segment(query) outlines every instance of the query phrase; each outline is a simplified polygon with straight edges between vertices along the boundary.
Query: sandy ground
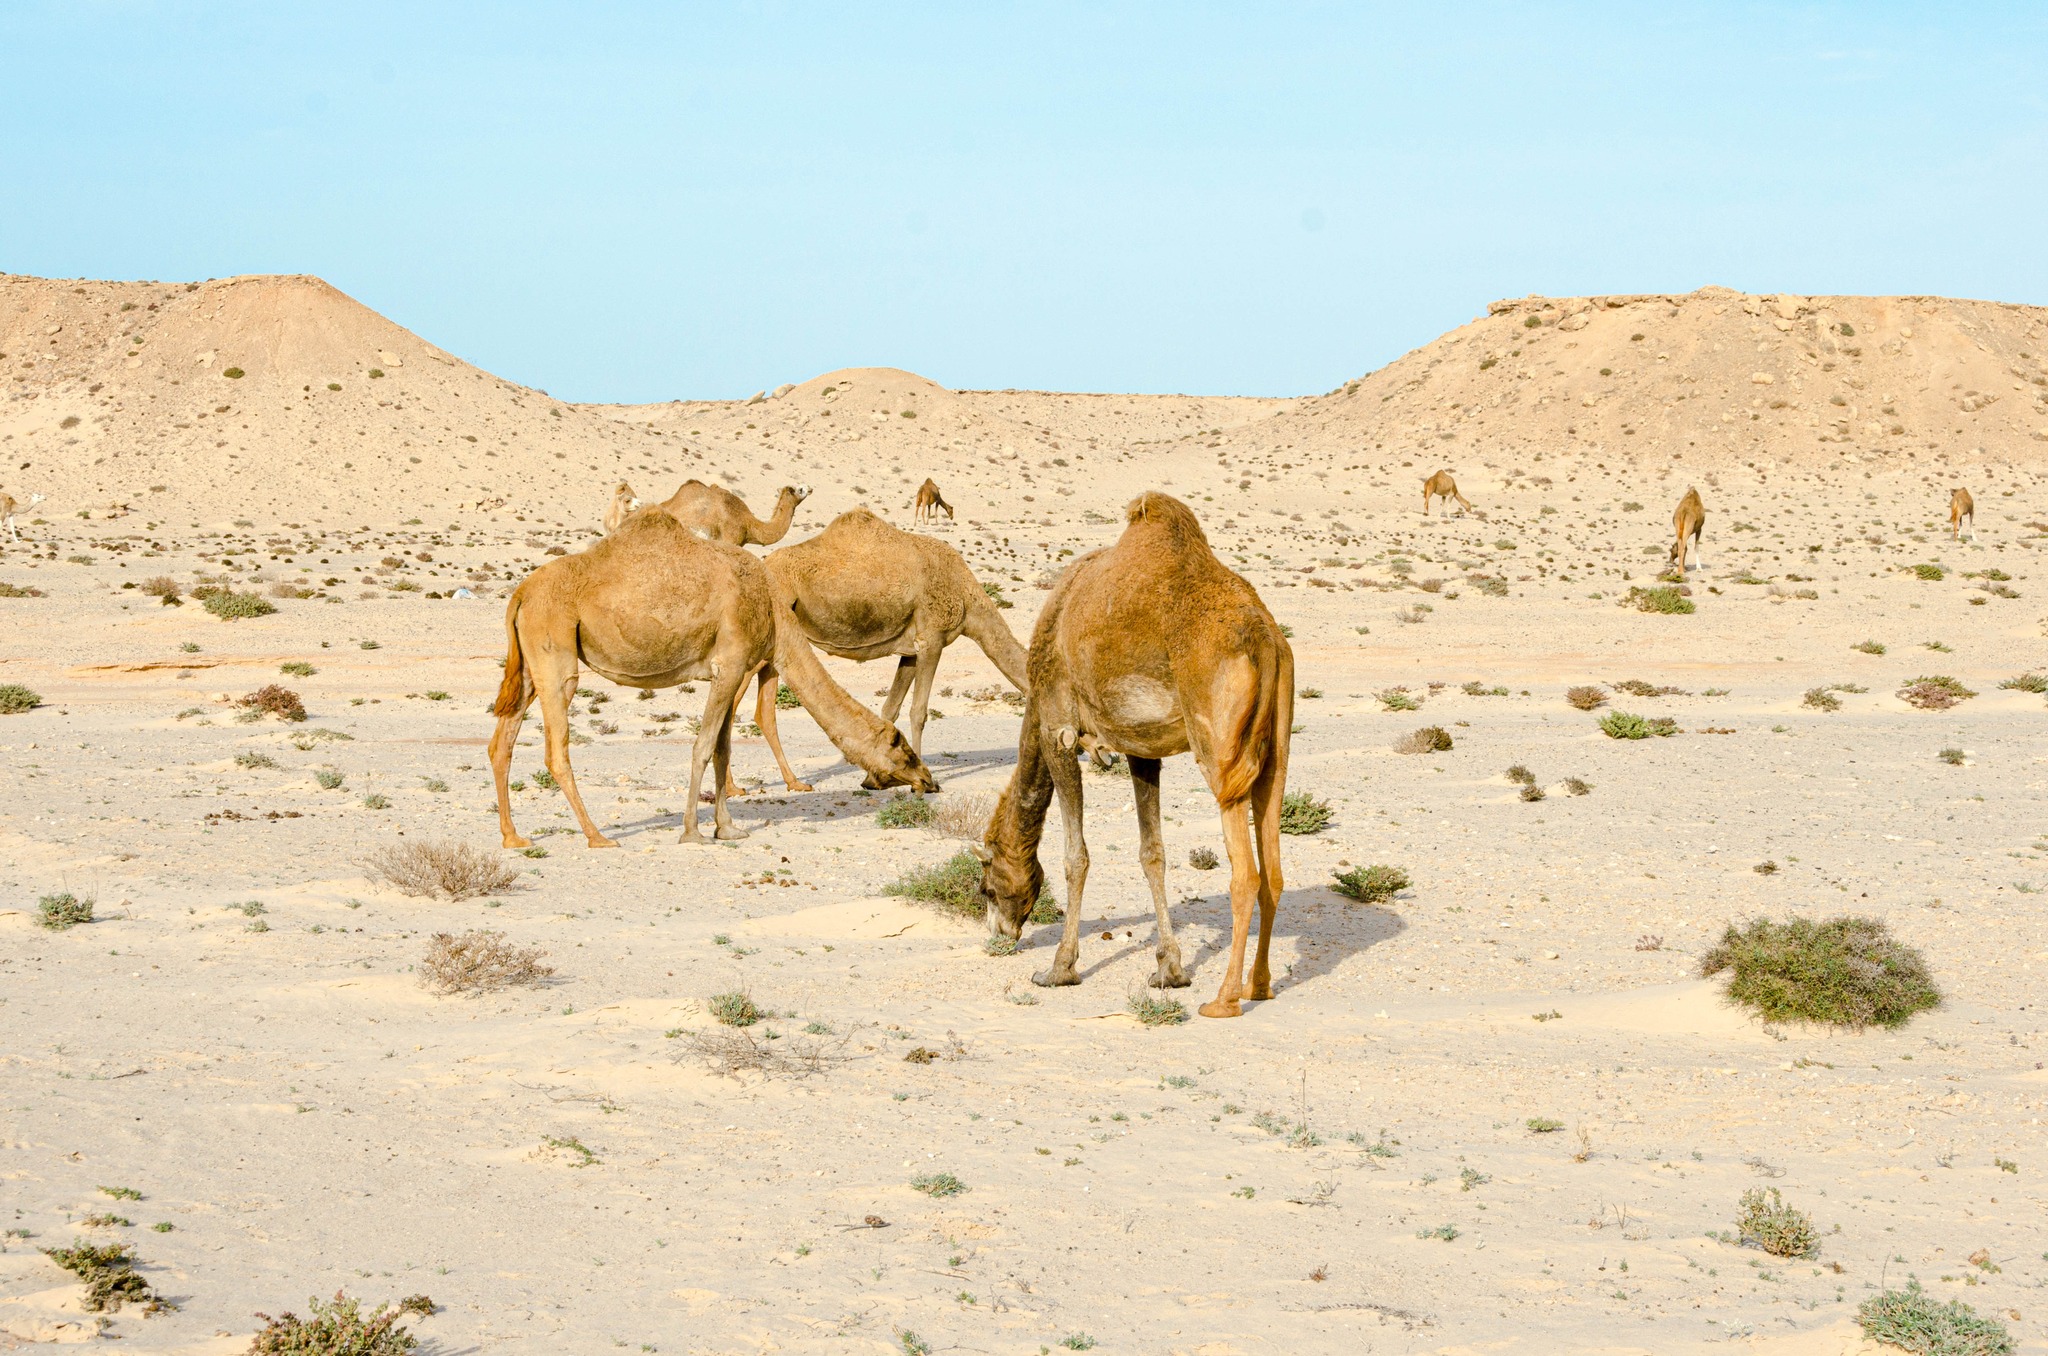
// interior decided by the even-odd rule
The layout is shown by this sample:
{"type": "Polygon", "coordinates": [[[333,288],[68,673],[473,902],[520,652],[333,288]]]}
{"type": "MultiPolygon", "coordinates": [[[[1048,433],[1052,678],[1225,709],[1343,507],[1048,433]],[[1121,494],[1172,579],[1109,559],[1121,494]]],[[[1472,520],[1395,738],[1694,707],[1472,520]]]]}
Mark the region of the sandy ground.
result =
{"type": "MultiPolygon", "coordinates": [[[[0,720],[0,1207],[0,1347],[97,1339],[74,1285],[34,1249],[88,1236],[132,1242],[175,1314],[113,1317],[124,1352],[239,1352],[256,1320],[341,1288],[372,1301],[429,1293],[442,1310],[415,1325],[431,1351],[881,1352],[1043,1352],[1851,1352],[1865,1349],[1850,1315],[1872,1288],[1909,1277],[2007,1318],[2026,1351],[2048,1350],[2048,1140],[2046,699],[1998,683],[2047,664],[2048,487],[2029,464],[1975,470],[1979,535],[1951,544],[1941,463],[1705,469],[1593,450],[1459,474],[1484,517],[1422,519],[1414,456],[1326,483],[1287,476],[1238,492],[1174,420],[1299,418],[1290,405],[1078,397],[993,393],[1046,436],[1026,467],[977,481],[939,532],[1011,598],[1022,637],[1063,554],[1107,542],[1135,490],[1172,483],[1294,634],[1301,694],[1290,782],[1331,802],[1330,828],[1286,841],[1274,998],[1235,1020],[1146,1029],[1125,1008],[1151,970],[1152,924],[1125,779],[1091,774],[1082,986],[1035,990],[1057,929],[1031,929],[1016,956],[985,955],[980,929],[879,893],[902,870],[951,857],[957,838],[875,825],[877,803],[801,711],[781,723],[810,794],[783,794],[759,739],[738,740],[743,843],[677,846],[687,752],[688,693],[577,704],[576,770],[620,852],[583,849],[560,797],[530,784],[515,814],[548,850],[500,897],[454,904],[405,897],[370,877],[364,858],[399,836],[496,844],[484,743],[502,648],[502,593],[550,549],[587,543],[616,466],[604,466],[562,524],[450,513],[420,524],[300,497],[274,519],[83,520],[55,501],[0,556],[0,580],[44,595],[0,599],[0,682],[32,686],[45,704],[0,720]],[[1724,1005],[1696,958],[1731,919],[1869,912],[1924,950],[1950,1001],[1897,1033],[1766,1028],[1724,1005]],[[549,952],[548,985],[479,998],[434,998],[413,973],[432,933],[481,926],[549,952]],[[1711,515],[1690,617],[1616,606],[1663,562],[1671,504],[1696,482],[1711,515]],[[786,1068],[728,1075],[694,1052],[709,995],[738,988],[767,1010],[786,1068]],[[274,616],[229,623],[122,587],[156,574],[305,584],[274,616]],[[1824,1231],[1817,1260],[1788,1264],[1727,1241],[1744,1189],[1777,1186],[1824,1231]],[[1684,690],[1612,705],[1678,720],[1678,737],[1617,743],[1562,699],[1568,686],[1628,680],[1684,690]],[[1357,906],[1328,889],[1335,868],[1396,863],[1415,884],[1385,906],[1357,906]],[[277,680],[304,696],[308,722],[239,724],[225,700],[277,680]],[[1949,712],[1914,711],[1893,693],[1925,673],[1954,674],[1978,694],[1949,712]],[[59,933],[33,925],[39,895],[91,896],[99,921],[59,933]],[[1393,740],[1424,723],[1452,733],[1451,752],[1401,757],[1393,740]],[[1831,715],[1801,705],[1821,684],[1859,685],[1831,715]],[[941,1171],[968,1189],[934,1200],[909,1183],[941,1171]],[[1530,767],[1549,797],[1522,802],[1509,765],[1530,767]],[[1421,709],[1389,712],[1377,694],[1400,685],[1421,709]]],[[[1018,730],[992,664],[961,645],[943,663],[926,750],[950,800],[1000,791],[1018,730]]],[[[1170,895],[1200,1001],[1216,988],[1226,873],[1191,869],[1189,850],[1222,847],[1213,805],[1182,758],[1166,766],[1170,895]]],[[[811,481],[792,540],[863,498],[907,525],[866,448],[793,428],[747,485],[811,481]]],[[[870,703],[889,672],[832,662],[832,672],[870,703]]],[[[737,426],[762,407],[700,407],[737,426]]],[[[516,770],[540,766],[533,721],[516,770]]],[[[580,417],[669,420],[646,407],[580,417]]]]}

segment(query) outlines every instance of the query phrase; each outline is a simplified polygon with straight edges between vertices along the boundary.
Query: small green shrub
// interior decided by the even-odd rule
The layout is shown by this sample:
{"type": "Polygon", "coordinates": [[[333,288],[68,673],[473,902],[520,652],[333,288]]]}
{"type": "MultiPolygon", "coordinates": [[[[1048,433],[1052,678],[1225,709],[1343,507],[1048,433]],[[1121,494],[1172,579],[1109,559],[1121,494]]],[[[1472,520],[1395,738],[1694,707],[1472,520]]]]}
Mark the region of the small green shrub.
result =
{"type": "Polygon", "coordinates": [[[761,1015],[749,995],[740,991],[729,991],[713,995],[706,1000],[707,1011],[720,1025],[738,1028],[752,1025],[759,1020],[761,1015]]]}
{"type": "Polygon", "coordinates": [[[275,606],[266,599],[255,593],[239,593],[229,589],[195,590],[194,596],[200,597],[207,612],[225,621],[231,621],[268,615],[277,612],[275,606]]]}
{"type": "Polygon", "coordinates": [[[1679,732],[1674,719],[1667,717],[1646,717],[1616,710],[1611,711],[1599,721],[1599,728],[1610,738],[1625,740],[1639,740],[1651,737],[1669,737],[1679,732]]]}
{"type": "Polygon", "coordinates": [[[1379,692],[1376,696],[1386,711],[1411,711],[1420,709],[1421,702],[1404,687],[1397,686],[1379,692]]]}
{"type": "Polygon", "coordinates": [[[1004,597],[1001,585],[993,582],[983,582],[981,586],[983,591],[998,609],[1008,609],[1013,607],[1013,603],[1004,597]]]}
{"type": "Polygon", "coordinates": [[[1855,651],[1874,656],[1881,656],[1887,652],[1887,648],[1883,643],[1872,640],[1866,640],[1851,647],[1855,651]]]}
{"type": "Polygon", "coordinates": [[[1900,688],[1896,695],[1919,710],[1945,710],[1977,695],[1953,678],[1945,675],[1931,675],[1912,678],[1900,688]]]}
{"type": "Polygon", "coordinates": [[[253,1337],[248,1356],[400,1356],[417,1348],[418,1340],[399,1324],[406,1312],[403,1308],[392,1309],[380,1303],[368,1316],[361,1313],[359,1302],[338,1291],[331,1302],[309,1299],[310,1317],[302,1319],[289,1311],[277,1317],[259,1313],[266,1325],[253,1337]]]}
{"type": "Polygon", "coordinates": [[[1622,603],[1642,612],[1669,615],[1683,615],[1695,613],[1696,608],[1691,599],[1683,595],[1677,586],[1664,585],[1648,588],[1632,585],[1622,603]]]}
{"type": "Polygon", "coordinates": [[[542,768],[535,770],[530,779],[535,786],[545,790],[555,790],[558,784],[547,769],[542,768]]]}
{"type": "Polygon", "coordinates": [[[1543,1117],[1532,1117],[1525,1121],[1526,1128],[1535,1134],[1554,1133],[1564,1128],[1562,1122],[1551,1118],[1543,1117]]]}
{"type": "Polygon", "coordinates": [[[41,927],[51,930],[66,930],[76,925],[94,922],[94,900],[90,898],[81,901],[72,892],[66,892],[41,896],[38,901],[37,920],[41,927]]]}
{"type": "Polygon", "coordinates": [[[1965,751],[1959,748],[1950,747],[1940,750],[1937,756],[1938,760],[1953,766],[1960,766],[1964,764],[1966,759],[1965,751]]]}
{"type": "Polygon", "coordinates": [[[1219,864],[1219,858],[1213,849],[1206,847],[1197,847],[1190,850],[1188,857],[1188,863],[1191,868],[1206,871],[1215,869],[1219,864]]]}
{"type": "Polygon", "coordinates": [[[1178,1001],[1139,991],[1131,994],[1127,1000],[1127,1009],[1143,1024],[1149,1026],[1173,1025],[1185,1022],[1189,1018],[1184,1005],[1178,1001]]]}
{"type": "Polygon", "coordinates": [[[1811,1218],[1802,1211],[1785,1204],[1777,1188],[1745,1190],[1740,1201],[1739,1234],[1742,1242],[1756,1246],[1774,1256],[1785,1258],[1810,1258],[1817,1249],[1817,1237],[1811,1218]]]}
{"type": "Polygon", "coordinates": [[[380,793],[371,793],[362,798],[361,804],[364,808],[374,810],[382,810],[390,808],[391,803],[388,797],[380,793]]]}
{"type": "Polygon", "coordinates": [[[802,704],[796,693],[785,683],[779,683],[774,698],[774,705],[779,710],[784,710],[800,708],[802,704]]]}
{"type": "Polygon", "coordinates": [[[85,1290],[81,1307],[90,1312],[117,1312],[127,1303],[140,1304],[148,1313],[176,1308],[155,1294],[145,1278],[135,1271],[135,1255],[126,1244],[94,1244],[79,1240],[71,1248],[42,1248],[42,1252],[59,1266],[77,1276],[85,1290]]]}
{"type": "Polygon", "coordinates": [[[2048,674],[2029,672],[2001,682],[1998,688],[2006,690],[2016,690],[2039,694],[2048,693],[2048,674]]]}
{"type": "Polygon", "coordinates": [[[1938,582],[1945,578],[1947,571],[1939,564],[1924,563],[1913,565],[1912,570],[1918,579],[1931,582],[1938,582]]]}
{"type": "Polygon", "coordinates": [[[1328,826],[1333,818],[1333,811],[1329,805],[1305,791],[1290,791],[1283,795],[1279,828],[1281,833],[1297,835],[1313,834],[1328,826]]]}
{"type": "Polygon", "coordinates": [[[1916,1356],[2008,1356],[2017,1349],[2004,1323],[1980,1316],[1970,1306],[1957,1299],[1944,1303],[1926,1294],[1916,1278],[1904,1290],[1888,1289],[1863,1301],[1857,1309],[1857,1321],[1868,1338],[1902,1348],[1916,1356]]]}
{"type": "Polygon", "coordinates": [[[46,596],[43,591],[32,586],[19,586],[0,580],[0,598],[38,598],[46,596]]]}
{"type": "Polygon", "coordinates": [[[343,773],[328,769],[315,770],[314,775],[317,785],[323,789],[330,790],[339,789],[344,785],[345,777],[343,773]]]}
{"type": "Polygon", "coordinates": [[[1861,1028],[1872,1025],[1895,1028],[1942,1001],[1919,951],[1896,941],[1882,922],[1867,917],[1845,916],[1819,922],[1797,916],[1782,924],[1759,918],[1742,931],[1729,925],[1720,941],[1700,960],[1702,978],[1730,971],[1729,997],[1756,1010],[1766,1021],[1796,1020],[1861,1028]]]}
{"type": "Polygon", "coordinates": [[[313,677],[317,671],[313,665],[304,661],[290,661],[280,665],[280,672],[285,675],[299,677],[313,677]]]}
{"type": "Polygon", "coordinates": [[[273,757],[260,752],[248,751],[236,755],[234,761],[237,766],[246,769],[275,769],[280,766],[273,757]]]}
{"type": "Polygon", "coordinates": [[[1412,884],[1409,874],[1397,867],[1375,864],[1333,872],[1336,884],[1332,887],[1345,896],[1364,903],[1373,904],[1384,902],[1412,884]]]}
{"type": "Polygon", "coordinates": [[[1593,785],[1577,777],[1569,777],[1564,780],[1563,785],[1569,795],[1576,796],[1584,796],[1590,794],[1593,785]]]}
{"type": "Polygon", "coordinates": [[[1824,712],[1838,711],[1842,705],[1840,698],[1836,696],[1826,687],[1816,687],[1806,691],[1801,703],[1806,707],[1824,712]]]}
{"type": "Polygon", "coordinates": [[[1522,789],[1518,797],[1525,802],[1537,802],[1546,799],[1546,793],[1542,787],[1537,785],[1526,785],[1522,789]]]}
{"type": "Polygon", "coordinates": [[[966,1192],[971,1189],[951,1172],[918,1174],[911,1179],[910,1185],[913,1189],[936,1199],[952,1197],[966,1192]]]}
{"type": "Polygon", "coordinates": [[[0,684],[0,715],[17,714],[31,710],[40,705],[42,700],[39,694],[24,685],[16,684],[0,684]]]}
{"type": "Polygon", "coordinates": [[[1536,778],[1532,771],[1524,765],[1518,763],[1507,769],[1503,775],[1510,783],[1526,786],[1532,786],[1536,784],[1536,778]]]}
{"type": "Polygon", "coordinates": [[[905,794],[898,794],[883,801],[876,814],[876,823],[884,829],[926,827],[932,822],[933,808],[924,797],[905,794]]]}

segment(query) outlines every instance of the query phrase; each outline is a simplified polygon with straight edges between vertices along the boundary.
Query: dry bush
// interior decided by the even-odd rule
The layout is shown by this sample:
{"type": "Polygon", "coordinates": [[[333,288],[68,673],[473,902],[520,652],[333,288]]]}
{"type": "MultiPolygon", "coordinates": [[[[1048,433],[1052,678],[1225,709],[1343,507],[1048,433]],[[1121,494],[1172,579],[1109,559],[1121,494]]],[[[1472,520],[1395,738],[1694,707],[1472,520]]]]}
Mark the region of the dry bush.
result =
{"type": "Polygon", "coordinates": [[[832,1037],[805,1035],[758,1039],[750,1029],[719,1025],[709,1029],[686,1032],[678,1038],[683,1054],[702,1060],[712,1072],[728,1076],[755,1071],[769,1076],[806,1077],[847,1061],[846,1051],[853,1033],[832,1037]]]}
{"type": "Polygon", "coordinates": [[[1607,694],[1602,688],[1592,685],[1574,686],[1566,692],[1565,697],[1568,703],[1575,708],[1584,711],[1591,711],[1605,704],[1607,700],[1607,694]]]}
{"type": "Polygon", "coordinates": [[[983,793],[971,795],[950,795],[933,802],[928,827],[942,835],[979,842],[984,836],[988,821],[993,812],[996,801],[994,796],[983,793]]]}
{"type": "Polygon", "coordinates": [[[490,853],[463,843],[411,841],[382,847],[365,862],[370,871],[407,895],[459,900],[488,895],[507,888],[517,880],[517,871],[490,853]]]}
{"type": "Polygon", "coordinates": [[[1392,747],[1397,754],[1422,754],[1447,751],[1453,748],[1453,739],[1442,727],[1431,726],[1420,728],[1396,740],[1392,747]]]}
{"type": "Polygon", "coordinates": [[[481,994],[515,986],[534,987],[555,973],[553,967],[541,963],[547,953],[539,948],[519,948],[505,941],[502,933],[477,928],[456,936],[446,933],[435,933],[418,968],[422,984],[442,996],[460,993],[481,994]]]}
{"type": "Polygon", "coordinates": [[[242,697],[237,704],[255,719],[270,713],[287,722],[303,722],[308,718],[300,697],[296,693],[277,684],[268,684],[263,687],[242,697]]]}
{"type": "Polygon", "coordinates": [[[1917,676],[1898,689],[1897,695],[1911,705],[1921,710],[1945,710],[1977,695],[1953,678],[1945,675],[1917,676]]]}
{"type": "Polygon", "coordinates": [[[145,595],[159,598],[168,602],[181,596],[181,586],[175,578],[165,575],[157,575],[142,581],[138,586],[138,590],[145,595]]]}

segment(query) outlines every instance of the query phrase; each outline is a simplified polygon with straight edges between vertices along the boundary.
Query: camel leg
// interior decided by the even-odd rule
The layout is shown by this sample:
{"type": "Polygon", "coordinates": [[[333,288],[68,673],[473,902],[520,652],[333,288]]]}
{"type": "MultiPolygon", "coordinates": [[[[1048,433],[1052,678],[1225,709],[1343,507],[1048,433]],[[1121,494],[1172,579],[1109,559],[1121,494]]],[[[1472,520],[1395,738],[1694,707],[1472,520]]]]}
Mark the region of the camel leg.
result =
{"type": "Polygon", "coordinates": [[[1258,1000],[1269,999],[1272,995],[1269,955],[1270,940],[1283,883],[1279,843],[1279,830],[1284,783],[1270,762],[1253,785],[1253,815],[1258,851],[1260,873],[1258,897],[1261,913],[1259,938],[1247,997],[1258,1000]]]}
{"type": "Polygon", "coordinates": [[[1180,949],[1173,933],[1166,897],[1164,851],[1160,815],[1160,760],[1132,757],[1128,758],[1139,829],[1141,865],[1153,898],[1157,923],[1156,971],[1150,985],[1162,988],[1186,987],[1190,982],[1183,969],[1180,949]]]}
{"type": "Polygon", "coordinates": [[[510,815],[508,777],[517,738],[532,700],[530,687],[517,713],[500,717],[490,742],[489,752],[497,798],[502,844],[505,848],[523,848],[532,846],[532,840],[517,833],[510,815]]]}
{"type": "Polygon", "coordinates": [[[1077,985],[1081,982],[1076,967],[1078,953],[1082,896],[1090,859],[1083,834],[1082,787],[1079,763],[1072,757],[1057,753],[1045,760],[1051,770],[1062,812],[1065,835],[1067,898],[1063,931],[1051,967],[1032,976],[1033,984],[1046,987],[1077,985]]]}
{"type": "Polygon", "coordinates": [[[1250,833],[1246,803],[1239,803],[1221,807],[1222,826],[1231,867],[1232,942],[1225,974],[1216,998],[1198,1008],[1202,1016],[1216,1018],[1236,1017],[1241,1014],[1240,1000],[1245,994],[1242,977],[1252,910],[1259,894],[1260,882],[1250,833]]]}
{"type": "MultiPolygon", "coordinates": [[[[732,775],[729,758],[721,780],[725,796],[744,797],[745,791],[738,786],[732,775]]],[[[736,695],[732,720],[729,725],[737,722],[738,702],[736,695]]],[[[737,691],[742,695],[745,690],[745,680],[737,691]]],[[[764,695],[768,689],[762,688],[760,692],[764,695]]],[[[757,710],[760,703],[757,698],[757,710]]],[[[768,666],[764,666],[764,674],[768,666]]],[[[767,681],[764,675],[763,682],[767,681]]]]}
{"type": "MultiPolygon", "coordinates": [[[[935,680],[937,664],[942,652],[941,647],[920,645],[913,672],[914,679],[910,705],[910,728],[908,738],[913,752],[922,757],[922,734],[928,714],[929,695],[935,680]]],[[[899,665],[899,679],[902,671],[899,665]]]]}
{"type": "Polygon", "coordinates": [[[750,670],[735,677],[717,676],[710,681],[705,707],[693,747],[684,826],[678,843],[703,843],[697,825],[700,787],[704,768],[722,743],[727,755],[716,762],[714,788],[715,822],[720,826],[716,836],[727,837],[722,827],[729,822],[726,818],[724,777],[729,773],[730,727],[738,693],[752,674],[750,670]]]}
{"type": "Polygon", "coordinates": [[[772,661],[761,669],[756,707],[756,723],[761,727],[788,790],[795,792],[808,792],[814,788],[798,778],[787,761],[778,735],[776,695],[779,690],[779,675],[772,661]]]}
{"type": "MultiPolygon", "coordinates": [[[[722,787],[730,783],[731,724],[729,720],[721,723],[717,742],[713,751],[714,785],[722,787]]],[[[723,841],[742,840],[750,836],[748,832],[734,827],[730,817],[727,797],[722,791],[714,797],[714,838],[723,841]]],[[[739,687],[734,690],[733,701],[736,706],[740,690],[744,688],[744,679],[739,687]]]]}
{"type": "Polygon", "coordinates": [[[540,656],[529,650],[526,655],[541,707],[548,771],[569,803],[591,848],[616,848],[617,842],[605,836],[589,817],[575,779],[568,752],[568,710],[577,688],[578,672],[573,657],[559,649],[550,655],[540,656]]]}
{"type": "Polygon", "coordinates": [[[894,724],[916,672],[917,659],[912,656],[900,656],[897,670],[893,677],[891,686],[880,715],[885,723],[894,724]]]}

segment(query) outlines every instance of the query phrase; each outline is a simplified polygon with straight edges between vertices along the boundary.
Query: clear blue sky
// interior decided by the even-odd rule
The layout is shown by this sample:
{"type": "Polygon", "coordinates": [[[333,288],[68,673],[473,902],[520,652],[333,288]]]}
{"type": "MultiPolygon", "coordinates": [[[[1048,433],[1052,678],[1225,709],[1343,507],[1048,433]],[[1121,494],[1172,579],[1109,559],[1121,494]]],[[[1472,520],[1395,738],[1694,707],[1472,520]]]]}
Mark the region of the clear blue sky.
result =
{"type": "Polygon", "coordinates": [[[3,0],[0,30],[0,270],[62,276],[188,278],[259,272],[315,272],[434,342],[503,375],[579,401],[731,396],[849,365],[902,365],[949,385],[1274,394],[1327,390],[1464,321],[1500,295],[1733,287],[1754,291],[1937,293],[2048,303],[2048,7],[2037,4],[1128,5],[147,3],[143,0],[3,0]]]}

